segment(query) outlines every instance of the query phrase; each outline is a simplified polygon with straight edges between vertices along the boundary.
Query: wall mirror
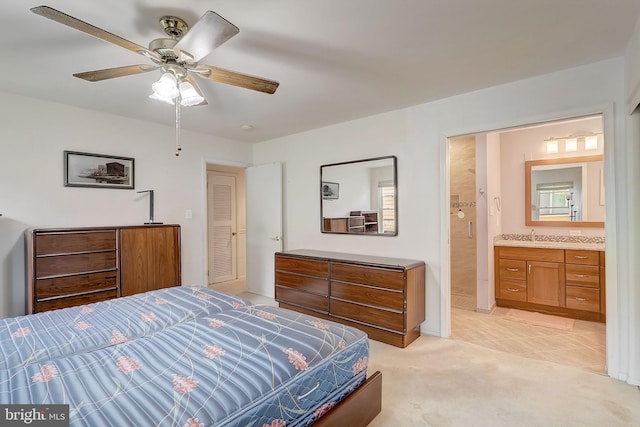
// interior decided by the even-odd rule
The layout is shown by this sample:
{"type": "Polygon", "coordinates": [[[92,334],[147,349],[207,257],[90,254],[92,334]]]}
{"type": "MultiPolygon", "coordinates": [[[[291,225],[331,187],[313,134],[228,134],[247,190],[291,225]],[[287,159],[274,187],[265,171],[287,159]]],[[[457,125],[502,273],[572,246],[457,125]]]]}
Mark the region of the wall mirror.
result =
{"type": "Polygon", "coordinates": [[[382,157],[324,165],[320,166],[321,232],[326,233],[332,233],[393,236],[397,235],[397,160],[395,156],[382,157]]]}
{"type": "Polygon", "coordinates": [[[531,226],[592,227],[604,227],[604,197],[603,174],[603,155],[588,156],[529,161],[525,161],[525,224],[531,226]]]}

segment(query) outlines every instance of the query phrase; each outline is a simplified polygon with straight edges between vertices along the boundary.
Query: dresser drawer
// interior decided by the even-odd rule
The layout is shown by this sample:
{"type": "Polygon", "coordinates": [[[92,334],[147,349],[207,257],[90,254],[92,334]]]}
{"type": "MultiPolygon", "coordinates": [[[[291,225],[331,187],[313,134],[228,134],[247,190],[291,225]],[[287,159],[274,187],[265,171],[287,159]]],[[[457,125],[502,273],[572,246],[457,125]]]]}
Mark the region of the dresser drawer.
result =
{"type": "Polygon", "coordinates": [[[519,260],[505,259],[499,259],[499,275],[500,279],[526,280],[526,261],[519,260]]]}
{"type": "Polygon", "coordinates": [[[329,294],[329,280],[326,278],[319,278],[302,275],[280,271],[276,271],[276,286],[284,286],[301,290],[327,297],[329,294]]]}
{"type": "Polygon", "coordinates": [[[599,275],[599,267],[592,265],[570,264],[566,264],[565,268],[566,274],[566,280],[567,284],[572,283],[587,287],[599,288],[599,284],[600,280],[599,275]]]}
{"type": "Polygon", "coordinates": [[[519,301],[527,301],[527,295],[526,282],[522,281],[507,279],[500,279],[498,289],[498,293],[495,298],[504,299],[519,301]]]}
{"type": "Polygon", "coordinates": [[[568,264],[583,264],[599,266],[599,251],[583,250],[565,250],[565,262],[568,264]]]}
{"type": "Polygon", "coordinates": [[[331,296],[337,298],[354,302],[398,310],[399,311],[404,310],[404,294],[401,292],[366,286],[331,281],[331,296]]]}
{"type": "Polygon", "coordinates": [[[81,273],[85,273],[116,268],[116,251],[110,251],[108,252],[101,252],[81,254],[52,256],[37,258],[36,263],[36,278],[45,278],[49,276],[68,275],[81,273]]]}
{"type": "Polygon", "coordinates": [[[321,296],[298,290],[286,287],[276,286],[275,289],[275,298],[277,301],[306,308],[327,314],[329,310],[329,298],[325,296],[321,296]]]}
{"type": "Polygon", "coordinates": [[[332,281],[340,281],[367,285],[402,291],[404,288],[404,270],[396,270],[356,265],[331,262],[331,275],[332,281]]]}
{"type": "Polygon", "coordinates": [[[115,271],[107,272],[89,274],[36,280],[36,296],[38,300],[46,298],[97,291],[98,290],[113,290],[117,289],[117,280],[115,271]]]}
{"type": "Polygon", "coordinates": [[[404,316],[402,312],[397,312],[363,305],[331,298],[331,312],[332,316],[342,317],[348,319],[396,331],[404,331],[404,316]]]}
{"type": "Polygon", "coordinates": [[[295,272],[300,274],[304,274],[321,278],[328,278],[328,262],[326,261],[305,259],[290,257],[276,256],[275,261],[275,267],[276,271],[282,271],[295,272]]]}
{"type": "Polygon", "coordinates": [[[575,309],[595,312],[599,312],[600,308],[599,293],[599,289],[588,288],[573,286],[566,286],[566,308],[575,309]]]}
{"type": "Polygon", "coordinates": [[[37,305],[37,312],[40,312],[69,307],[92,303],[111,299],[117,297],[117,293],[116,289],[111,291],[103,291],[70,297],[58,298],[40,302],[37,305]]]}
{"type": "Polygon", "coordinates": [[[106,231],[84,232],[67,232],[61,233],[41,234],[36,237],[35,250],[36,256],[45,255],[97,251],[115,249],[116,245],[116,230],[104,230],[106,231]]]}

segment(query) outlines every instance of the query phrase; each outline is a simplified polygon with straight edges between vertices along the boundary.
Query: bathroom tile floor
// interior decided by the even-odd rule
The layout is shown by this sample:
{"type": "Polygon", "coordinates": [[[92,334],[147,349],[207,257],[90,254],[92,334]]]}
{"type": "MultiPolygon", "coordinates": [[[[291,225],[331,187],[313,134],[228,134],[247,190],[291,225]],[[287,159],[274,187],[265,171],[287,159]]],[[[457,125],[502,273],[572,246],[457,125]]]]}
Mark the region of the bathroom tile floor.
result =
{"type": "Polygon", "coordinates": [[[576,320],[573,329],[569,331],[520,323],[503,318],[508,309],[497,307],[489,314],[482,313],[453,307],[451,314],[451,338],[498,350],[528,358],[548,361],[564,365],[574,366],[600,374],[606,374],[606,346],[605,323],[576,320]]]}

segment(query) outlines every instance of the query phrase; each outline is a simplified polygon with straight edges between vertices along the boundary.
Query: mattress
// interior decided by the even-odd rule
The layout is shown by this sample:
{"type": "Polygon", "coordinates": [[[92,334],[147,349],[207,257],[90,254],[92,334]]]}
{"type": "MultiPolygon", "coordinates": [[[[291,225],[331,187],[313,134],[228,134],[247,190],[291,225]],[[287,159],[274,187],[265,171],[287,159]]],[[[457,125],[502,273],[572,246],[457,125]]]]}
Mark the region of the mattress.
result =
{"type": "Polygon", "coordinates": [[[69,404],[71,426],[259,426],[309,426],[365,380],[369,352],[367,335],[357,329],[276,307],[232,303],[232,308],[199,314],[129,340],[62,356],[14,365],[0,371],[0,403],[69,404]]]}
{"type": "Polygon", "coordinates": [[[252,304],[247,300],[199,287],[180,286],[162,289],[86,305],[39,313],[32,315],[0,320],[0,369],[5,369],[17,365],[28,364],[101,348],[117,343],[145,336],[154,332],[205,314],[210,314],[252,304]]]}

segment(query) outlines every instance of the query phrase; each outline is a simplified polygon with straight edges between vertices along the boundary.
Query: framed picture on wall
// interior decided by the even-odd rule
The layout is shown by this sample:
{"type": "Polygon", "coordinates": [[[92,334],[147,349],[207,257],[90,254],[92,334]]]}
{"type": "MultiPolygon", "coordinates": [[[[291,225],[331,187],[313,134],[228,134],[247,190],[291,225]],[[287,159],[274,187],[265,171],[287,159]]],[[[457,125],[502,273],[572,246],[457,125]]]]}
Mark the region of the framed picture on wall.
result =
{"type": "Polygon", "coordinates": [[[322,198],[326,200],[337,199],[339,198],[339,185],[338,183],[323,181],[322,184],[322,198]]]}
{"type": "Polygon", "coordinates": [[[118,189],[134,189],[134,158],[78,152],[74,151],[64,151],[64,186],[69,187],[117,188],[118,189]]]}

